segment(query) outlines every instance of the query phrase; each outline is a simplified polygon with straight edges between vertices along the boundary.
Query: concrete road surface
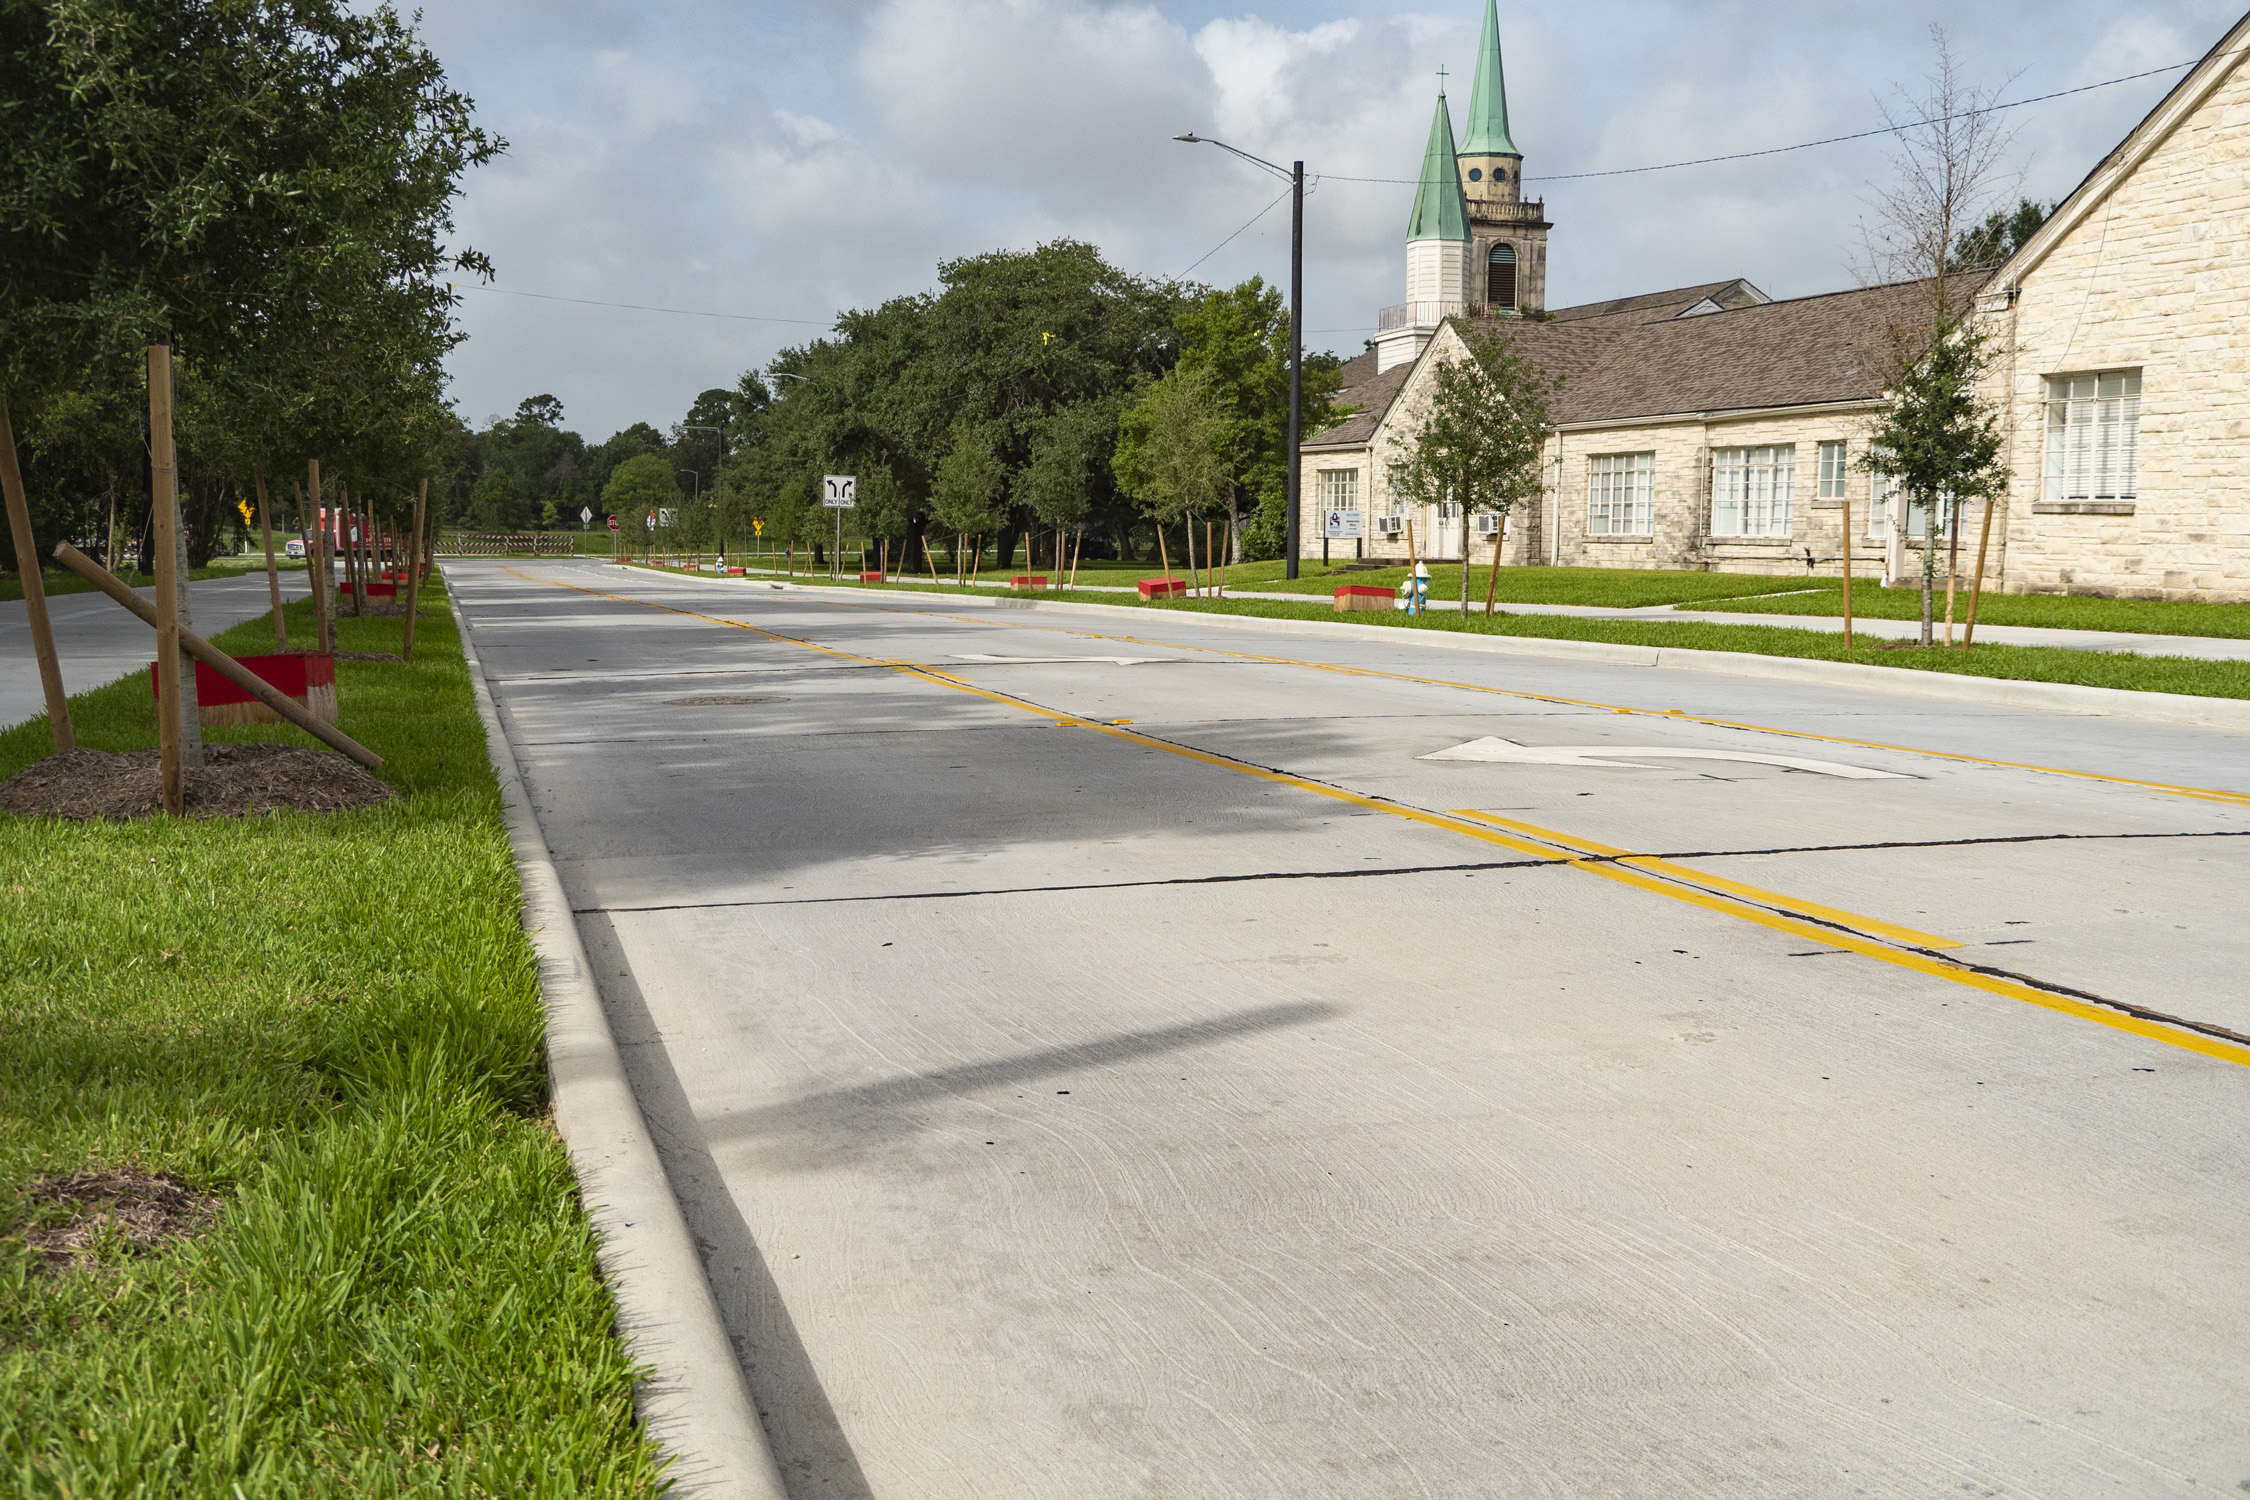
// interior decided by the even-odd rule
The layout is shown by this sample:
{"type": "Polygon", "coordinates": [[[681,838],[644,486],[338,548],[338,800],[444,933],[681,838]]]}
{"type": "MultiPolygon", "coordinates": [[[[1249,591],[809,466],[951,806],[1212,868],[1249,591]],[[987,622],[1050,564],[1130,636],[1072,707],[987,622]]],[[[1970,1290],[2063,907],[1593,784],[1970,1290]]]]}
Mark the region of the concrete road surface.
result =
{"type": "Polygon", "coordinates": [[[1174,615],[1085,616],[835,597],[569,563],[449,563],[651,1119],[795,1494],[806,1497],[1338,1497],[2239,1496],[2250,1484],[2250,736],[1737,679],[1224,629],[1174,615]]]}
{"type": "MultiPolygon", "coordinates": [[[[75,694],[106,684],[131,671],[144,671],[154,656],[154,631],[106,597],[94,592],[51,596],[48,601],[67,692],[75,694]]],[[[0,602],[0,727],[8,727],[46,711],[23,601],[0,602]]],[[[242,621],[270,611],[270,595],[262,565],[244,577],[195,581],[189,585],[189,606],[196,631],[208,637],[242,621]]],[[[280,574],[285,603],[307,597],[307,574],[301,569],[280,574]]],[[[154,588],[142,588],[141,596],[153,599],[154,588]]]]}

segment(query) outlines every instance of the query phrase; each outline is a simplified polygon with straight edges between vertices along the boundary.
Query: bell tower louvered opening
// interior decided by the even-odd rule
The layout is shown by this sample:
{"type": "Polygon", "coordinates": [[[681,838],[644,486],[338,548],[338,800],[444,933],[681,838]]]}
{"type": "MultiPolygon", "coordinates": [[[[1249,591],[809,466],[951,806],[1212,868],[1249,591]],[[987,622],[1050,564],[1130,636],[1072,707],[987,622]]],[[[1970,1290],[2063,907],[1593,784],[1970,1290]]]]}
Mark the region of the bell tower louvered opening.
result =
{"type": "Polygon", "coordinates": [[[1505,244],[1495,244],[1488,255],[1487,306],[1496,309],[1514,309],[1517,305],[1517,274],[1516,255],[1512,246],[1505,244]]]}

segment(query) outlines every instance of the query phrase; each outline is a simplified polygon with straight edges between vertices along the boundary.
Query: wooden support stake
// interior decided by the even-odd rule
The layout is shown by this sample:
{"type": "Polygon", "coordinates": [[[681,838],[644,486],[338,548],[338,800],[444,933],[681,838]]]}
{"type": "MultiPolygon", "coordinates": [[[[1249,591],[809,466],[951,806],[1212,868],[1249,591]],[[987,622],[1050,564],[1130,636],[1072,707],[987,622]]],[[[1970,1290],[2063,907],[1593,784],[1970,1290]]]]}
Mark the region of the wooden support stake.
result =
{"type": "Polygon", "coordinates": [[[1157,538],[1159,544],[1160,560],[1160,569],[1163,576],[1169,577],[1169,566],[1163,526],[1160,521],[1156,526],[1157,538]]]}
{"type": "Polygon", "coordinates": [[[26,609],[55,751],[59,755],[75,748],[74,732],[45,598],[41,561],[37,554],[7,404],[0,399],[0,481],[17,563],[23,582],[26,609]]]}
{"type": "MultiPolygon", "coordinates": [[[[309,710],[194,633],[174,623],[179,645],[186,654],[210,666],[287,721],[371,770],[382,766],[383,759],[342,732],[312,716],[309,710]]],[[[146,623],[157,625],[160,606],[153,607],[120,581],[69,544],[59,542],[52,555],[65,566],[94,585],[146,623]]],[[[160,675],[164,658],[159,657],[160,675]]]]}
{"type": "Polygon", "coordinates": [[[1075,589],[1075,580],[1083,545],[1084,525],[1080,524],[1072,550],[1068,589],[1075,589]]]}
{"type": "Polygon", "coordinates": [[[1852,588],[1853,584],[1851,548],[1852,534],[1850,501],[1847,496],[1842,503],[1843,626],[1843,643],[1848,653],[1853,647],[1852,588]]]}
{"type": "Polygon", "coordinates": [[[1979,545],[1962,644],[1963,649],[1967,649],[1972,643],[1986,561],[1995,501],[1988,497],[1985,503],[1979,545]]]}
{"type": "Polygon", "coordinates": [[[976,537],[972,559],[970,582],[971,587],[976,586],[981,572],[981,533],[976,537]]]}
{"type": "Polygon", "coordinates": [[[428,479],[419,481],[417,496],[413,507],[411,528],[407,549],[407,597],[402,654],[402,661],[411,662],[418,601],[418,593],[422,570],[423,537],[427,508],[428,479]]]}
{"type": "Polygon", "coordinates": [[[261,462],[253,465],[254,486],[257,499],[258,518],[262,536],[271,608],[277,651],[287,651],[287,630],[269,515],[267,485],[261,462]]]}
{"type": "Polygon", "coordinates": [[[168,815],[184,815],[184,773],[181,722],[186,703],[182,682],[181,630],[178,613],[180,580],[177,559],[176,472],[172,428],[169,345],[153,344],[147,350],[155,555],[156,601],[150,620],[157,634],[158,711],[161,807],[168,815]]]}

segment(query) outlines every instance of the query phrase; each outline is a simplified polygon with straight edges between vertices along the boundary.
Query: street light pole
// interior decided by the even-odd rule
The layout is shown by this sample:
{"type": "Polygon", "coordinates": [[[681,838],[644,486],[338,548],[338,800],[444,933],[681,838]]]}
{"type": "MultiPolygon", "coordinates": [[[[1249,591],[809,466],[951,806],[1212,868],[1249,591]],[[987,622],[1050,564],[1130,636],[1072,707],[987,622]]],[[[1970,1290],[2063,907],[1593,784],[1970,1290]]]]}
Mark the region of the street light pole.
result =
{"type": "Polygon", "coordinates": [[[1302,285],[1304,163],[1296,161],[1291,171],[1227,144],[1190,133],[1174,136],[1179,142],[1213,144],[1291,183],[1292,225],[1289,350],[1290,387],[1285,488],[1287,510],[1285,520],[1285,579],[1298,579],[1301,523],[1302,285]]]}

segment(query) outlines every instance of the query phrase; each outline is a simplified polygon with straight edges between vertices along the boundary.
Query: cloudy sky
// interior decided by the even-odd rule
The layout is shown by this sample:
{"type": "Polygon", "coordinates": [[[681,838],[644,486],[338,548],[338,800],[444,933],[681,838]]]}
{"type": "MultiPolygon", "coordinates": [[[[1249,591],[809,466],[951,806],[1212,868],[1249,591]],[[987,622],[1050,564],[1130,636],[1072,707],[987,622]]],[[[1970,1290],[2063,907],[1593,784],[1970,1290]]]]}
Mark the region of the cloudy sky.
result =
{"type": "MultiPolygon", "coordinates": [[[[1307,205],[1307,345],[1357,353],[1381,306],[1401,299],[1408,185],[1341,178],[1409,178],[1418,168],[1441,65],[1451,71],[1456,119],[1466,103],[1482,0],[1391,6],[1383,0],[1283,0],[1254,11],[1200,0],[423,0],[423,33],[510,151],[470,178],[459,212],[460,238],[497,260],[494,287],[463,288],[466,342],[452,360],[457,406],[477,426],[541,391],[563,399],[567,423],[595,439],[639,419],[669,427],[695,395],[826,329],[836,311],[932,287],[940,259],[1067,236],[1092,241],[1125,270],[1219,283],[1288,275],[1285,202],[1212,254],[1282,187],[1219,151],[1169,139],[1191,129],[1322,176],[1307,205]],[[582,305],[589,301],[694,310],[698,316],[582,305]]],[[[2019,100],[2196,59],[2239,14],[2240,0],[2155,0],[2125,8],[2083,0],[1758,4],[1599,0],[1534,7],[1502,0],[1512,130],[1551,219],[1550,306],[1743,275],[1783,298],[1850,285],[1858,222],[1886,164],[1882,140],[1643,175],[1571,179],[1579,174],[1780,146],[1874,127],[1877,99],[1927,69],[1931,23],[1947,24],[1969,77],[2019,100]]],[[[2031,196],[2060,197],[2180,77],[2173,71],[2014,111],[2013,166],[2031,196]]]]}

